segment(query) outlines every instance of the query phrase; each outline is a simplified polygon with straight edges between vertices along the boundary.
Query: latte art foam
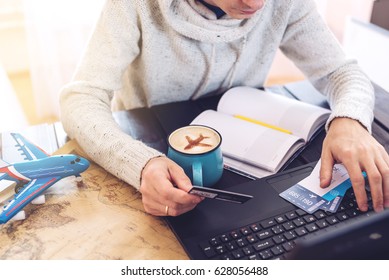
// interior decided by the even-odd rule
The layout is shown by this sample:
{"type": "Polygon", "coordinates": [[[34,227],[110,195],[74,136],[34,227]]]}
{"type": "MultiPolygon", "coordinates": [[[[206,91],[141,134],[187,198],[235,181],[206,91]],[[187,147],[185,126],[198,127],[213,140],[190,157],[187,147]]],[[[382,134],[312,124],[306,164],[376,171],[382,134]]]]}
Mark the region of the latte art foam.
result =
{"type": "Polygon", "coordinates": [[[171,147],[180,152],[190,154],[199,154],[207,152],[212,150],[219,145],[221,139],[218,133],[206,127],[193,125],[181,128],[173,132],[170,136],[168,140],[171,147]]]}

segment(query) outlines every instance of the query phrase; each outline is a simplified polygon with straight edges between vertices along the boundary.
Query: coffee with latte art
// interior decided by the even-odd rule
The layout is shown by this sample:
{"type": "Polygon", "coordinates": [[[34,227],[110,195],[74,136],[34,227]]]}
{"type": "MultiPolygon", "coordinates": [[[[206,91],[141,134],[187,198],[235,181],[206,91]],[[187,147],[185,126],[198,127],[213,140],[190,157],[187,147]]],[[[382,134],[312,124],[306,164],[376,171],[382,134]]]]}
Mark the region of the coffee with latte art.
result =
{"type": "Polygon", "coordinates": [[[190,125],[177,130],[171,134],[168,140],[170,146],[176,150],[182,153],[191,154],[200,154],[208,152],[213,150],[218,147],[221,141],[221,138],[219,134],[213,130],[204,126],[190,125]]]}

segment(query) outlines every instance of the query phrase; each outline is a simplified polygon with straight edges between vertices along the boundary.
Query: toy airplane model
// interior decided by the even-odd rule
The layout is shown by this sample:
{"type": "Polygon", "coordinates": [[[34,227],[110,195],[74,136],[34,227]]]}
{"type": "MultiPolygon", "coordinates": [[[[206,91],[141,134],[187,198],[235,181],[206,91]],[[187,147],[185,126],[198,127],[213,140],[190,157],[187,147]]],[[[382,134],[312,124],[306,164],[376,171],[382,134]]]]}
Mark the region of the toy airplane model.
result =
{"type": "Polygon", "coordinates": [[[0,225],[8,221],[21,211],[29,203],[43,195],[43,204],[44,198],[43,192],[60,180],[66,177],[73,176],[78,176],[89,167],[89,161],[83,158],[73,154],[51,156],[36,146],[25,139],[22,135],[15,133],[10,133],[16,142],[16,146],[19,152],[25,157],[26,161],[10,164],[0,161],[0,180],[7,180],[16,182],[15,195],[3,209],[0,215],[0,225]]]}

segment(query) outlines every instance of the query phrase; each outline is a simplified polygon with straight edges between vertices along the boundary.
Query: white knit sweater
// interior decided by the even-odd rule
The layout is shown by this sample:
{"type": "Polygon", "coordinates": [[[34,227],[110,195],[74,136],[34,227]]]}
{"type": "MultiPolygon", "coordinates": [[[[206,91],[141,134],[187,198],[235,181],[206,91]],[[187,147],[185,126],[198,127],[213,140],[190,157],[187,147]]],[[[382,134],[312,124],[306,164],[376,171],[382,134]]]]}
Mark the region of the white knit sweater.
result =
{"type": "Polygon", "coordinates": [[[72,82],[64,87],[61,94],[61,120],[69,136],[75,138],[91,158],[110,172],[135,187],[139,189],[141,171],[150,158],[161,154],[125,134],[114,121],[111,109],[128,109],[197,98],[207,93],[221,93],[231,87],[243,85],[255,87],[263,86],[277,49],[281,49],[304,73],[316,87],[328,97],[332,110],[331,120],[339,115],[359,120],[369,131],[373,117],[374,96],[372,87],[366,76],[361,72],[355,61],[346,59],[339,44],[330,32],[317,12],[313,0],[288,0],[266,1],[264,7],[248,20],[231,19],[226,15],[218,21],[212,12],[195,0],[108,0],[105,6],[72,82]]]}

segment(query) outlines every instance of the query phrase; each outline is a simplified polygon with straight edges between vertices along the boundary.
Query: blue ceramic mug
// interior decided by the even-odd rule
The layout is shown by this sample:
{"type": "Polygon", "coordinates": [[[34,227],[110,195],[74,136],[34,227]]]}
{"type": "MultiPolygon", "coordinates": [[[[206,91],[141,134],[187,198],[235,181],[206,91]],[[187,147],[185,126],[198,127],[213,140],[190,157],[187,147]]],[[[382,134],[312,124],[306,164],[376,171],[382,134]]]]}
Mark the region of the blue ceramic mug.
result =
{"type": "Polygon", "coordinates": [[[209,187],[213,185],[221,178],[223,171],[223,158],[220,145],[221,147],[222,138],[219,132],[214,129],[213,128],[201,125],[190,125],[178,129],[171,133],[168,138],[168,157],[182,167],[187,175],[191,180],[193,185],[209,187]]]}

